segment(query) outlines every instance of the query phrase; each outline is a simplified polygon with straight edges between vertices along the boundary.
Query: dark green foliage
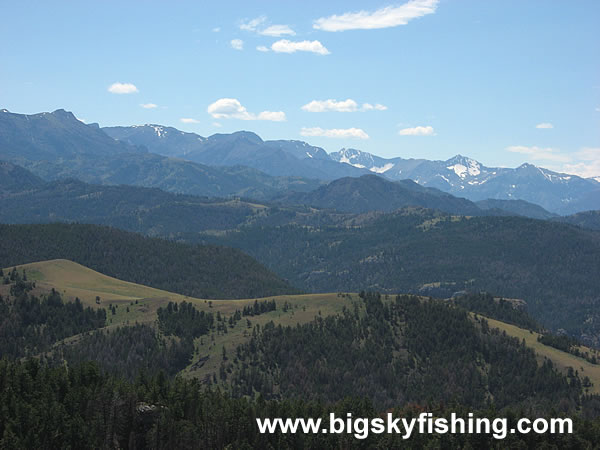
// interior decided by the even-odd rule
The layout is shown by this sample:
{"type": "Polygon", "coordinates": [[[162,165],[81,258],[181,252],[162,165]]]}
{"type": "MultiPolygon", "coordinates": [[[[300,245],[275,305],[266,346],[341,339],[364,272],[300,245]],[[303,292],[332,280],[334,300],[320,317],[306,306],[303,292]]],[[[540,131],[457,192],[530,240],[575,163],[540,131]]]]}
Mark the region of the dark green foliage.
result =
{"type": "Polygon", "coordinates": [[[243,308],[242,312],[242,316],[253,316],[276,310],[276,303],[274,299],[270,301],[266,300],[259,302],[256,299],[252,306],[248,305],[243,308]]]}
{"type": "Polygon", "coordinates": [[[9,300],[0,296],[0,357],[6,357],[15,358],[30,355],[34,355],[47,350],[56,342],[67,337],[99,328],[105,326],[107,313],[103,310],[94,310],[88,307],[84,308],[78,298],[75,302],[64,303],[59,294],[53,290],[50,294],[39,298],[33,295],[23,294],[9,300]]]}
{"type": "Polygon", "coordinates": [[[525,310],[525,306],[520,305],[516,305],[510,301],[501,298],[496,300],[491,294],[485,293],[471,293],[454,298],[454,302],[469,311],[481,314],[487,317],[518,326],[530,330],[537,331],[539,326],[533,318],[531,318],[525,310]]]}
{"type": "Polygon", "coordinates": [[[51,259],[69,259],[113,277],[195,297],[208,298],[236,298],[259,297],[295,292],[289,285],[251,258],[238,250],[211,245],[207,246],[189,245],[158,239],[149,238],[115,229],[91,225],[69,224],[48,224],[44,225],[0,225],[0,266],[4,267],[51,259]]]}
{"type": "Polygon", "coordinates": [[[124,230],[138,232],[154,236],[160,235],[165,236],[194,231],[234,228],[256,217],[256,212],[251,204],[245,202],[216,198],[210,198],[170,193],[154,188],[121,185],[117,186],[91,185],[72,179],[50,182],[36,189],[30,189],[15,195],[0,198],[0,222],[13,224],[28,223],[73,222],[113,226],[124,230]]]}
{"type": "MultiPolygon", "coordinates": [[[[413,433],[413,437],[405,442],[399,434],[370,434],[366,440],[358,440],[348,433],[338,434],[259,434],[255,418],[323,418],[325,427],[331,412],[344,419],[350,412],[354,418],[375,418],[381,414],[368,400],[352,397],[333,404],[328,404],[300,399],[280,401],[237,399],[219,391],[206,391],[197,380],[168,379],[160,374],[152,377],[142,375],[132,383],[123,382],[102,372],[95,363],[85,363],[80,366],[48,368],[32,360],[23,363],[0,361],[0,448],[124,448],[213,449],[286,448],[353,449],[378,448],[593,448],[600,440],[600,421],[596,418],[600,401],[597,397],[585,397],[582,416],[573,416],[575,434],[541,435],[508,434],[505,440],[496,440],[490,435],[467,434],[442,436],[413,433]]],[[[395,417],[415,417],[422,411],[432,412],[435,417],[449,417],[451,411],[464,418],[473,411],[461,405],[447,406],[432,402],[427,407],[420,405],[400,405],[394,412],[395,417]]],[[[515,419],[523,416],[533,418],[550,416],[538,412],[513,409],[500,412],[487,408],[475,413],[476,417],[507,417],[513,427],[515,419]]]]}
{"type": "Polygon", "coordinates": [[[10,291],[10,295],[16,297],[28,292],[32,290],[35,286],[35,282],[31,282],[27,281],[27,277],[24,269],[21,276],[16,269],[17,268],[13,268],[9,275],[5,284],[11,284],[10,291]]]}
{"type": "Polygon", "coordinates": [[[538,341],[544,344],[558,349],[569,353],[572,351],[572,347],[580,345],[578,341],[571,337],[564,335],[555,335],[548,334],[544,335],[540,335],[538,338],[538,341]]]}
{"type": "Polygon", "coordinates": [[[160,339],[153,328],[139,324],[134,326],[120,327],[114,329],[100,330],[82,337],[77,342],[58,346],[48,358],[49,362],[55,365],[67,362],[69,366],[76,365],[91,360],[96,361],[103,371],[109,373],[132,380],[141,372],[150,375],[156,375],[162,371],[169,376],[174,376],[189,364],[194,348],[190,339],[160,339]]]}
{"type": "Polygon", "coordinates": [[[356,217],[341,226],[307,226],[293,225],[274,227],[262,226],[248,227],[219,238],[205,236],[205,241],[236,247],[244,250],[300,288],[316,292],[357,291],[363,287],[389,292],[411,292],[439,297],[449,297],[461,290],[486,291],[507,298],[519,298],[527,301],[527,311],[539,322],[551,329],[564,328],[570,334],[577,336],[587,335],[590,344],[600,344],[600,306],[598,294],[600,290],[600,233],[556,223],[515,217],[490,217],[456,218],[425,210],[406,210],[395,213],[356,217]]]}
{"type": "Polygon", "coordinates": [[[160,331],[168,336],[173,335],[190,340],[201,336],[207,334],[214,324],[214,317],[212,313],[206,313],[203,311],[198,311],[193,304],[185,302],[179,303],[169,302],[166,308],[161,307],[157,310],[160,331]]]}
{"type": "Polygon", "coordinates": [[[538,341],[545,345],[547,345],[572,354],[585,359],[592,364],[597,364],[598,362],[597,357],[586,352],[584,353],[578,348],[581,344],[578,340],[570,336],[564,335],[543,334],[543,335],[538,336],[538,341]]]}
{"type": "Polygon", "coordinates": [[[578,378],[569,382],[555,370],[549,361],[538,367],[534,352],[516,340],[471,320],[466,311],[438,301],[421,301],[414,297],[402,296],[391,302],[383,302],[377,294],[361,294],[364,300],[364,313],[357,305],[338,316],[316,318],[314,322],[294,327],[275,326],[272,322],[253,334],[250,342],[236,349],[239,364],[223,363],[223,367],[234,369],[229,381],[236,396],[259,393],[268,398],[300,397],[335,403],[350,394],[370,398],[379,409],[410,402],[424,403],[431,400],[447,403],[453,402],[481,409],[491,401],[498,407],[534,405],[547,411],[560,401],[573,411],[577,405],[581,387],[578,378]]]}
{"type": "Polygon", "coordinates": [[[600,210],[596,210],[592,211],[588,211],[582,212],[567,216],[559,217],[553,220],[560,222],[567,223],[578,226],[582,228],[586,228],[594,230],[600,231],[600,210]]]}

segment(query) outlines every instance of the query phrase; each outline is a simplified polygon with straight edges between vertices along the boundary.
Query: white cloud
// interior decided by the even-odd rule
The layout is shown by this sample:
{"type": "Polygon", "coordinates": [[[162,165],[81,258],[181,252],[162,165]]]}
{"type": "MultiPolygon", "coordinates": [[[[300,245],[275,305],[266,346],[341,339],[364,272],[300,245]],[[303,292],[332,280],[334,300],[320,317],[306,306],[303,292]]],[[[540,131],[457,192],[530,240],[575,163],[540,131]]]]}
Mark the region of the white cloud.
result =
{"type": "Polygon", "coordinates": [[[139,105],[145,109],[153,109],[158,107],[159,106],[153,103],[144,103],[139,105]]]}
{"type": "Polygon", "coordinates": [[[528,155],[531,160],[540,161],[549,169],[558,172],[572,174],[585,178],[600,177],[600,148],[584,147],[577,151],[570,153],[565,153],[555,148],[542,148],[535,146],[510,146],[505,149],[510,152],[528,155]]]}
{"type": "Polygon", "coordinates": [[[272,44],[271,48],[274,52],[281,53],[294,53],[298,51],[302,51],[311,52],[323,55],[327,55],[330,54],[329,50],[321,44],[318,40],[310,41],[307,40],[303,41],[290,41],[285,39],[283,40],[279,40],[272,44]]]}
{"type": "Polygon", "coordinates": [[[185,124],[197,124],[201,123],[200,121],[192,118],[181,118],[180,121],[185,124]]]}
{"type": "Polygon", "coordinates": [[[297,33],[287,25],[278,24],[266,26],[267,21],[267,17],[263,15],[251,20],[242,21],[239,28],[246,31],[255,32],[261,35],[273,37],[280,37],[286,35],[294,36],[297,33]]]}
{"type": "Polygon", "coordinates": [[[222,127],[222,124],[218,122],[214,122],[211,124],[215,127],[219,127],[218,128],[222,127]]]}
{"type": "Polygon", "coordinates": [[[264,112],[260,112],[257,116],[251,117],[253,118],[249,120],[258,120],[275,121],[279,122],[281,121],[285,121],[286,119],[285,113],[281,111],[262,111],[264,112]]]}
{"type": "Polygon", "coordinates": [[[360,29],[378,29],[406,25],[410,20],[434,13],[438,4],[439,0],[412,0],[399,6],[390,6],[379,9],[373,12],[364,11],[343,13],[342,15],[335,15],[320,18],[314,21],[313,28],[330,32],[360,29]]]}
{"type": "Polygon", "coordinates": [[[600,107],[596,107],[595,110],[596,112],[600,112],[600,107]]]}
{"type": "Polygon", "coordinates": [[[576,153],[576,157],[582,160],[587,161],[596,161],[600,160],[600,147],[593,148],[591,147],[584,147],[576,153]]]}
{"type": "Polygon", "coordinates": [[[272,25],[260,31],[259,30],[259,34],[266,36],[276,37],[280,37],[284,35],[288,35],[293,36],[296,34],[288,25],[272,25]]]}
{"type": "Polygon", "coordinates": [[[108,91],[114,94],[126,94],[137,93],[139,92],[137,88],[134,84],[128,83],[123,83],[117,82],[108,87],[108,91]]]}
{"type": "Polygon", "coordinates": [[[595,178],[600,182],[600,148],[592,148],[586,147],[575,153],[575,157],[580,160],[572,163],[565,164],[563,168],[565,172],[574,174],[586,178],[595,178]]]}
{"type": "Polygon", "coordinates": [[[538,129],[550,129],[554,128],[553,124],[549,123],[540,123],[536,125],[537,130],[538,129]]]}
{"type": "Polygon", "coordinates": [[[217,33],[221,31],[221,28],[220,27],[216,27],[212,29],[212,33],[213,32],[217,33]]]}
{"type": "Polygon", "coordinates": [[[364,103],[360,108],[357,102],[352,99],[338,101],[334,99],[330,99],[326,100],[314,100],[301,107],[302,110],[309,112],[326,112],[330,111],[343,112],[369,111],[374,110],[385,110],[388,108],[381,104],[377,104],[373,105],[369,103],[364,103]]]}
{"type": "Polygon", "coordinates": [[[233,49],[239,50],[243,50],[244,44],[243,40],[239,39],[234,39],[230,41],[230,44],[233,49]]]}
{"type": "Polygon", "coordinates": [[[229,98],[222,98],[208,106],[207,111],[213,118],[220,119],[260,120],[275,121],[285,121],[286,119],[285,113],[281,111],[263,111],[257,114],[251,113],[246,110],[237,99],[229,98]]]}
{"type": "Polygon", "coordinates": [[[261,52],[268,52],[269,50],[269,48],[265,46],[261,45],[262,46],[257,46],[256,49],[261,52]]]}
{"type": "Polygon", "coordinates": [[[383,111],[388,109],[387,106],[383,105],[378,103],[374,105],[368,103],[364,103],[361,108],[363,111],[376,110],[383,111]]]}
{"type": "Polygon", "coordinates": [[[257,31],[259,26],[266,22],[267,19],[266,16],[260,16],[256,18],[251,20],[247,20],[242,22],[239,27],[242,30],[255,32],[257,31]]]}
{"type": "Polygon", "coordinates": [[[543,148],[535,146],[510,146],[506,148],[509,152],[516,153],[524,154],[529,156],[533,160],[538,161],[569,162],[573,159],[570,156],[561,154],[559,150],[549,147],[543,148]]]}
{"type": "Polygon", "coordinates": [[[323,129],[319,127],[307,128],[305,127],[301,129],[300,134],[303,136],[316,136],[336,138],[347,138],[368,139],[369,137],[367,133],[363,130],[359,128],[339,129],[323,129]]]}
{"type": "Polygon", "coordinates": [[[345,100],[341,101],[337,101],[333,99],[330,99],[321,101],[314,100],[305,105],[301,107],[302,110],[310,112],[325,112],[329,111],[346,112],[353,112],[358,110],[358,105],[354,100],[350,99],[345,100]]]}
{"type": "Polygon", "coordinates": [[[417,127],[406,128],[399,130],[398,134],[402,136],[430,136],[435,134],[433,127],[429,126],[415,126],[417,127]]]}

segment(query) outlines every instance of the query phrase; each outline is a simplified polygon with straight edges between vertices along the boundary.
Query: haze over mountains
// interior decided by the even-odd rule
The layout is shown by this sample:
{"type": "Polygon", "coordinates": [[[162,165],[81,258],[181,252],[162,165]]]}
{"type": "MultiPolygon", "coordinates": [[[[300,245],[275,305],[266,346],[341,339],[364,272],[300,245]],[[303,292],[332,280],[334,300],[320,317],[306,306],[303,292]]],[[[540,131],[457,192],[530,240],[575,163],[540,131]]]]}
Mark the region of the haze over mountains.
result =
{"type": "MultiPolygon", "coordinates": [[[[386,159],[353,149],[345,149],[329,154],[324,149],[296,140],[264,141],[254,133],[243,131],[230,134],[217,134],[207,138],[158,125],[100,128],[95,124],[86,125],[64,110],[30,115],[14,114],[2,109],[0,113],[0,159],[23,166],[45,180],[74,177],[86,182],[98,184],[123,184],[159,188],[167,191],[197,195],[226,197],[233,195],[266,200],[297,192],[310,192],[327,182],[344,177],[359,177],[366,174],[378,174],[392,181],[410,179],[424,187],[432,187],[472,201],[493,200],[523,200],[541,206],[550,213],[563,215],[600,208],[600,182],[571,175],[560,174],[528,164],[512,169],[486,167],[474,160],[459,155],[446,161],[395,158],[386,159]]],[[[534,217],[541,217],[548,214],[537,211],[534,217]]],[[[393,203],[383,210],[394,209],[393,203]]]]}
{"type": "Polygon", "coordinates": [[[167,191],[214,196],[244,195],[259,199],[273,196],[293,185],[295,190],[314,189],[320,185],[319,181],[292,177],[273,177],[248,167],[235,167],[217,168],[151,153],[144,147],[131,145],[111,138],[95,124],[86,125],[69,112],[58,110],[52,113],[43,113],[31,115],[12,114],[5,110],[0,110],[0,159],[25,167],[43,179],[50,180],[72,177],[88,182],[102,184],[124,184],[159,188],[167,191]]]}
{"type": "Polygon", "coordinates": [[[573,175],[561,174],[529,164],[524,164],[516,168],[490,168],[468,157],[458,155],[446,161],[431,161],[423,159],[383,158],[355,149],[345,149],[328,154],[321,148],[299,141],[264,141],[252,132],[239,132],[228,135],[217,134],[207,138],[158,125],[102,128],[111,136],[134,145],[143,145],[152,151],[169,156],[174,156],[209,165],[246,165],[276,176],[285,175],[298,175],[330,180],[347,176],[358,176],[369,173],[377,173],[391,180],[410,179],[423,186],[434,187],[446,192],[475,201],[488,199],[507,200],[525,200],[539,205],[553,213],[568,214],[587,210],[600,209],[600,183],[593,179],[585,179],[573,175]],[[291,155],[297,159],[290,163],[291,155]]]}

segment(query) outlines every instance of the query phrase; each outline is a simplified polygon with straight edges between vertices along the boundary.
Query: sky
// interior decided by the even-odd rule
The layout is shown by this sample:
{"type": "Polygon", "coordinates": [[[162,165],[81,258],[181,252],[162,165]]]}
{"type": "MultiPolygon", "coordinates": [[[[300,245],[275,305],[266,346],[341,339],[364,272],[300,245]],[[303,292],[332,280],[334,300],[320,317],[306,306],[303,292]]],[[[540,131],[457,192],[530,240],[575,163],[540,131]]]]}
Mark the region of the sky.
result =
{"type": "Polygon", "coordinates": [[[80,120],[107,126],[151,123],[171,126],[205,136],[242,130],[254,131],[264,139],[299,139],[333,152],[343,148],[355,148],[384,157],[422,158],[445,160],[457,154],[469,156],[488,166],[516,167],[524,162],[586,177],[600,176],[600,2],[595,0],[510,0],[290,1],[54,1],[0,0],[0,107],[12,112],[30,114],[62,108],[73,112],[80,120]]]}

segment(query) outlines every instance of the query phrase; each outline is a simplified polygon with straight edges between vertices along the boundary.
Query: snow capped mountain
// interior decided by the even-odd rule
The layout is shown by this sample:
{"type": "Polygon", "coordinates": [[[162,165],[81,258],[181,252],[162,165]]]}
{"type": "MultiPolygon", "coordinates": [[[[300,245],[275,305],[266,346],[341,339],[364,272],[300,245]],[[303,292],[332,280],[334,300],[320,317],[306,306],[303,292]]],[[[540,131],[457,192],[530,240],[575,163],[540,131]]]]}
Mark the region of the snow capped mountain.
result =
{"type": "Polygon", "coordinates": [[[584,210],[600,209],[600,189],[596,180],[582,178],[578,176],[558,173],[526,163],[516,168],[499,168],[487,167],[473,159],[459,154],[445,161],[433,161],[421,159],[383,158],[355,149],[343,149],[329,155],[333,160],[359,168],[367,169],[392,180],[410,179],[425,187],[432,187],[474,201],[489,199],[508,200],[524,200],[541,206],[554,213],[567,214],[584,210]]]}
{"type": "MultiPolygon", "coordinates": [[[[176,129],[171,127],[165,127],[160,125],[152,124],[147,124],[139,126],[134,126],[131,128],[141,128],[152,129],[158,138],[167,138],[168,134],[172,135],[174,134],[182,136],[186,134],[185,132],[176,129]]],[[[200,140],[206,139],[200,136],[197,138],[200,140]]]]}
{"type": "Polygon", "coordinates": [[[474,160],[467,157],[463,157],[462,155],[458,155],[446,162],[452,164],[446,168],[455,172],[454,173],[462,179],[465,179],[469,175],[474,177],[481,174],[481,164],[474,160]]]}
{"type": "Polygon", "coordinates": [[[105,132],[114,138],[136,145],[143,145],[153,152],[214,166],[248,166],[274,176],[300,176],[325,180],[332,180],[343,177],[357,177],[368,173],[377,174],[393,181],[410,179],[424,187],[430,187],[474,201],[489,199],[504,200],[522,200],[539,205],[553,213],[568,214],[586,210],[600,209],[600,180],[586,179],[572,175],[558,173],[526,163],[516,168],[501,168],[487,167],[474,159],[459,154],[445,161],[434,161],[423,159],[384,158],[354,148],[345,148],[329,154],[323,149],[298,140],[285,140],[263,141],[257,134],[247,131],[241,131],[229,134],[216,134],[206,138],[193,133],[185,133],[174,128],[152,124],[142,126],[103,128],[105,132]]]}
{"type": "Polygon", "coordinates": [[[401,158],[396,158],[391,160],[387,160],[357,149],[346,149],[344,148],[339,151],[329,154],[330,158],[338,162],[347,164],[360,169],[365,169],[365,168],[374,173],[383,174],[393,168],[396,160],[401,158]]]}

